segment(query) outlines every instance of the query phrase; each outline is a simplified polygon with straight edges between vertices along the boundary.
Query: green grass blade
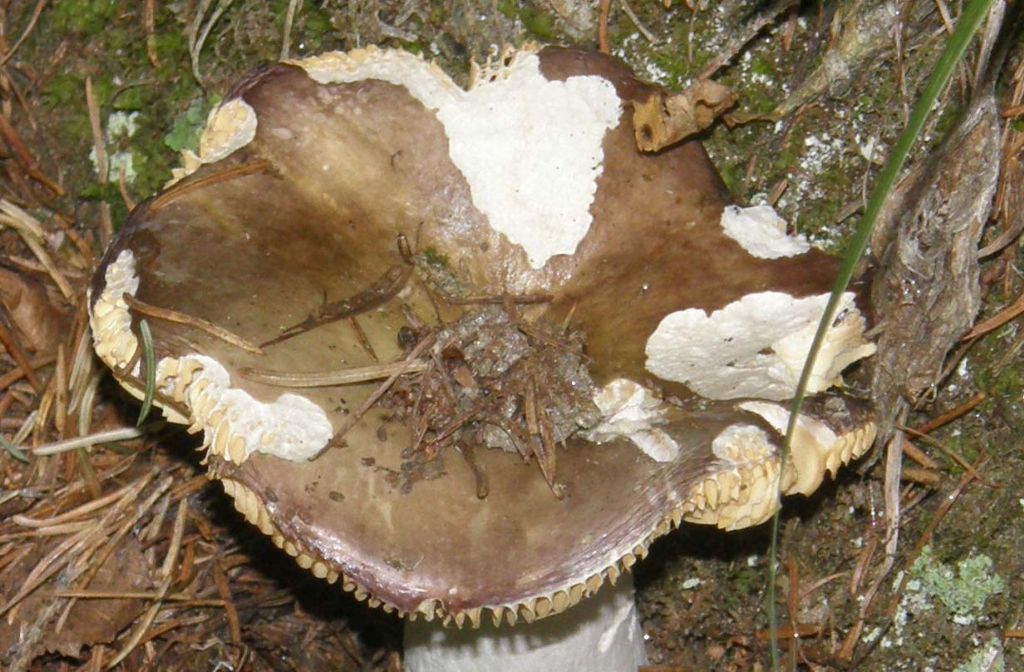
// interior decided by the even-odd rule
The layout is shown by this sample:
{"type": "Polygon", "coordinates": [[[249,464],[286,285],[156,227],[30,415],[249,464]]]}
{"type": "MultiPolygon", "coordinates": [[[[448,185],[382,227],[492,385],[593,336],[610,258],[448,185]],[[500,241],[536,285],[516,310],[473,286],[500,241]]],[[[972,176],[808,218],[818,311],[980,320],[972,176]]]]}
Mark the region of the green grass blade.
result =
{"type": "MultiPolygon", "coordinates": [[[[841,298],[851,280],[857,263],[867,247],[871,233],[882,207],[895,185],[908,156],[941,92],[949,81],[972,39],[984,20],[994,0],[972,0],[962,12],[953,33],[950,37],[912,111],[906,127],[895,143],[883,167],[842,261],[830,298],[820,322],[802,371],[790,409],[790,415],[783,446],[782,463],[786,460],[815,360],[841,298]]],[[[780,671],[780,653],[778,647],[778,622],[776,608],[776,560],[778,551],[779,517],[777,512],[773,519],[769,560],[768,607],[772,669],[776,672],[780,671]]]]}
{"type": "Polygon", "coordinates": [[[136,425],[137,427],[142,426],[152,407],[155,390],[155,379],[156,375],[154,349],[152,335],[147,320],[141,319],[139,327],[142,342],[145,382],[145,391],[136,425]]]}
{"type": "Polygon", "coordinates": [[[29,459],[23,451],[13,444],[2,437],[0,437],[0,446],[16,460],[25,463],[29,463],[29,459]]]}

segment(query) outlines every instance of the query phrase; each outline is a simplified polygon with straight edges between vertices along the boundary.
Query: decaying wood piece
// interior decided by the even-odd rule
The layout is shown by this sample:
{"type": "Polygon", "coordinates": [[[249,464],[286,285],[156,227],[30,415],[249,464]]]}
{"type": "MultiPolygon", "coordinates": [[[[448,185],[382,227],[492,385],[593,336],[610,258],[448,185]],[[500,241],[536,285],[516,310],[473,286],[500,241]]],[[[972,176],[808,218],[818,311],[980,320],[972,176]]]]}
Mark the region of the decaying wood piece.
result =
{"type": "Polygon", "coordinates": [[[1000,130],[994,95],[988,92],[979,96],[959,125],[941,147],[904,179],[882,213],[871,246],[881,269],[872,286],[873,304],[881,321],[877,360],[872,381],[872,395],[882,409],[888,409],[888,416],[880,418],[880,435],[884,437],[903,401],[913,403],[940,382],[948,351],[972,326],[980,308],[978,246],[991,209],[999,170],[1000,130]]]}

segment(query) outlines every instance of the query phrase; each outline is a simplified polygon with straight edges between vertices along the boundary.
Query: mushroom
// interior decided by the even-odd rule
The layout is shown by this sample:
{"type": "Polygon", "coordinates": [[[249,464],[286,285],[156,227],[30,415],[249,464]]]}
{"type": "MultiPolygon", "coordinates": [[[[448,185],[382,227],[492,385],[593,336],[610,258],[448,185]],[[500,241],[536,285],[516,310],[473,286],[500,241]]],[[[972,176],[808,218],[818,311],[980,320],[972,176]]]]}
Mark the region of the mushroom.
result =
{"type": "Polygon", "coordinates": [[[761,523],[779,509],[778,492],[806,494],[871,445],[875,427],[867,404],[835,390],[844,367],[873,352],[855,296],[847,293],[818,361],[787,460],[780,451],[791,397],[836,269],[836,261],[789,234],[771,209],[735,207],[699,143],[689,141],[652,154],[637,150],[630,110],[658,93],[608,56],[548,46],[507,52],[474,72],[469,89],[459,88],[439,68],[405,52],[370,48],[272,65],[252,73],[211,113],[199,150],[172,186],[135,209],[103,258],[91,289],[90,312],[96,351],[126,389],[141,398],[152,374],[154,400],[168,418],[202,434],[206,465],[245,517],[312,574],[414,623],[406,653],[409,669],[538,669],[529,652],[543,651],[545,669],[580,669],[570,661],[586,655],[588,670],[620,670],[643,662],[643,648],[626,573],[656,539],[685,520],[731,530],[761,523]],[[141,321],[152,334],[154,372],[145,371],[141,321]]]}

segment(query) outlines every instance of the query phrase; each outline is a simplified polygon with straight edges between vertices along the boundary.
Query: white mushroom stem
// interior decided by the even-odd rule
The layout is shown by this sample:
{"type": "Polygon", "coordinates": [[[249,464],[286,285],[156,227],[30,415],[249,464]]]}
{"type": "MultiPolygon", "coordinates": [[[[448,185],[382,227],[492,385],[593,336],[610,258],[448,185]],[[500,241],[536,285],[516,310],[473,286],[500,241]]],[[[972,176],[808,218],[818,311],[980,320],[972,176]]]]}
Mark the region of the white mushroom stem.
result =
{"type": "Polygon", "coordinates": [[[631,577],[626,573],[614,587],[606,586],[594,596],[566,612],[533,623],[495,628],[489,624],[478,629],[446,629],[436,621],[429,623],[419,620],[405,624],[405,672],[556,672],[633,672],[648,662],[635,604],[635,595],[631,577]]]}

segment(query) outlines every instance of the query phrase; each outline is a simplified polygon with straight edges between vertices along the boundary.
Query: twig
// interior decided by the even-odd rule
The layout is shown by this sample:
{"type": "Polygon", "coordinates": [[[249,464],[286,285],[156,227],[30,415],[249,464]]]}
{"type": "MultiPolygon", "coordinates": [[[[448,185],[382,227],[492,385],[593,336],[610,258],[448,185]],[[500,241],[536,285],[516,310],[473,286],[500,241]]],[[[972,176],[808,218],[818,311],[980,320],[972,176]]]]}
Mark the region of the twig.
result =
{"type": "Polygon", "coordinates": [[[628,0],[619,0],[623,11],[631,21],[639,32],[652,44],[657,44],[659,40],[640,20],[629,5],[628,0]]]}
{"type": "Polygon", "coordinates": [[[405,374],[423,372],[427,367],[428,363],[422,360],[410,361],[406,358],[399,361],[323,372],[294,373],[252,369],[242,369],[241,374],[252,381],[281,387],[308,388],[355,384],[386,378],[396,373],[405,374]]]}
{"type": "Polygon", "coordinates": [[[51,180],[39,170],[37,162],[14,128],[3,114],[0,114],[0,135],[8,145],[18,164],[30,178],[42,185],[56,196],[62,196],[64,193],[62,188],[51,180]]]}
{"type": "Polygon", "coordinates": [[[67,429],[68,405],[68,374],[66,348],[66,344],[62,343],[58,346],[55,370],[53,376],[53,382],[55,391],[54,400],[54,423],[59,435],[63,437],[68,436],[67,429]]]}
{"type": "Polygon", "coordinates": [[[39,561],[36,566],[23,581],[20,590],[0,607],[0,616],[18,604],[41,585],[45,581],[73,561],[83,562],[88,559],[75,551],[84,549],[93,543],[93,539],[104,532],[111,521],[129,505],[152,479],[152,474],[147,474],[136,482],[119,502],[89,529],[83,531],[63,541],[39,561]]]}
{"type": "Polygon", "coordinates": [[[374,362],[379,362],[378,356],[360,323],[356,315],[352,315],[348,320],[356,335],[358,343],[374,362]]]}
{"type": "Polygon", "coordinates": [[[237,609],[233,601],[229,584],[227,579],[226,570],[223,564],[223,559],[218,559],[213,566],[213,574],[216,587],[219,594],[224,602],[224,608],[228,623],[232,642],[237,645],[241,644],[241,631],[240,622],[237,609]]]}
{"type": "Polygon", "coordinates": [[[127,185],[127,166],[121,166],[118,177],[118,187],[120,195],[125,206],[130,213],[136,206],[135,202],[128,192],[127,185]]]}
{"type": "Polygon", "coordinates": [[[928,434],[973,410],[987,398],[985,392],[978,392],[965,402],[956,407],[930,420],[916,429],[910,432],[914,434],[928,434]]]}
{"type": "Polygon", "coordinates": [[[63,295],[70,303],[74,303],[74,292],[71,286],[47,252],[43,244],[46,234],[39,222],[28,213],[6,199],[0,199],[0,222],[14,228],[45,269],[63,295]]]}
{"type": "Polygon", "coordinates": [[[194,595],[179,593],[168,594],[161,598],[159,593],[154,591],[144,592],[114,592],[79,590],[64,590],[45,594],[54,597],[84,599],[150,600],[161,599],[168,602],[186,603],[182,606],[191,607],[224,607],[224,601],[220,599],[207,598],[203,599],[198,598],[194,595]]]}
{"type": "Polygon", "coordinates": [[[209,19],[200,33],[199,28],[202,24],[202,20],[212,0],[204,0],[198,10],[190,34],[190,58],[192,65],[192,71],[196,81],[202,85],[202,79],[199,73],[199,57],[208,35],[226,10],[231,6],[234,0],[219,0],[209,19]]]}
{"type": "Polygon", "coordinates": [[[835,580],[844,576],[849,572],[838,572],[824,577],[810,584],[801,591],[799,593],[798,602],[804,600],[815,592],[820,588],[835,580]]]}
{"type": "MultiPolygon", "coordinates": [[[[873,582],[862,595],[857,596],[860,600],[860,607],[858,619],[848,633],[836,655],[837,659],[848,662],[852,658],[864,627],[868,611],[871,607],[883,583],[895,566],[899,535],[900,519],[900,472],[902,464],[902,446],[906,437],[901,431],[895,431],[886,448],[886,472],[884,488],[886,532],[884,540],[885,556],[873,582]]],[[[899,422],[905,421],[907,408],[904,404],[898,414],[899,422]]],[[[859,581],[860,572],[855,571],[854,577],[859,581]]],[[[871,546],[872,553],[875,547],[871,546]]]]}
{"type": "Polygon", "coordinates": [[[280,53],[280,60],[285,60],[289,58],[292,28],[294,19],[298,5],[298,0],[290,0],[287,9],[284,22],[282,41],[282,45],[280,53]]]}
{"type": "Polygon", "coordinates": [[[148,204],[148,213],[153,214],[175,200],[191,192],[238,177],[268,172],[272,166],[268,161],[262,159],[227,168],[218,172],[210,173],[186,182],[178,182],[174,188],[165,192],[158,196],[148,204]]]}
{"type": "MultiPolygon", "coordinates": [[[[821,626],[814,624],[799,624],[793,625],[789,624],[783,625],[778,628],[778,640],[791,640],[800,638],[817,637],[821,632],[821,626]]],[[[760,630],[755,632],[755,637],[758,641],[767,642],[771,639],[771,634],[770,630],[760,630]]]]}
{"type": "Polygon", "coordinates": [[[610,50],[608,32],[608,25],[610,12],[611,0],[600,0],[598,26],[598,48],[601,53],[609,54],[610,50]]]}
{"type": "Polygon", "coordinates": [[[160,67],[160,62],[158,56],[156,47],[155,24],[155,0],[145,0],[143,11],[143,20],[146,33],[146,43],[147,57],[150,63],[154,67],[160,67]]]}
{"type": "Polygon", "coordinates": [[[939,468],[939,464],[910,441],[908,439],[904,444],[904,454],[915,462],[927,469],[935,470],[939,468]]]}
{"type": "Polygon", "coordinates": [[[99,183],[104,184],[108,183],[109,165],[105,145],[105,140],[101,124],[99,108],[94,93],[91,76],[87,76],[85,83],[85,95],[90,125],[92,131],[96,162],[96,168],[99,183]]]}
{"type": "MultiPolygon", "coordinates": [[[[922,551],[930,542],[937,528],[970,483],[976,479],[975,474],[988,462],[988,456],[982,456],[970,471],[964,473],[955,489],[947,496],[942,499],[931,520],[906,559],[906,566],[910,567],[914,564],[922,551]]],[[[895,615],[896,609],[904,593],[904,587],[911,576],[908,571],[903,577],[898,588],[894,592],[887,613],[887,617],[891,618],[895,615]]]]}
{"type": "Polygon", "coordinates": [[[510,304],[517,305],[521,304],[530,305],[535,304],[548,303],[554,300],[553,295],[545,293],[538,293],[536,294],[524,294],[518,295],[510,294],[484,295],[464,297],[444,297],[445,302],[451,305],[467,305],[480,304],[503,305],[510,304]]]}
{"type": "Polygon", "coordinates": [[[937,447],[952,459],[968,473],[972,472],[974,477],[980,482],[990,488],[996,489],[1000,487],[981,477],[981,475],[973,471],[973,466],[961,455],[948,447],[942,442],[922,432],[909,428],[897,426],[902,430],[917,437],[929,444],[937,447]]]}
{"type": "Polygon", "coordinates": [[[25,29],[10,49],[0,60],[0,67],[4,66],[32,33],[46,4],[47,0],[38,0],[28,24],[25,29]]]}
{"type": "MultiPolygon", "coordinates": [[[[25,372],[20,366],[0,376],[0,391],[3,391],[25,376],[25,372]]],[[[48,354],[44,356],[30,361],[30,368],[37,369],[55,362],[55,354],[48,354]]]]}
{"type": "Polygon", "coordinates": [[[64,513],[45,519],[32,518],[21,515],[13,515],[10,520],[21,527],[40,528],[72,521],[85,515],[90,514],[116,501],[128,492],[133,486],[127,486],[119,490],[113,492],[98,499],[93,500],[64,513]]]}
{"type": "MultiPolygon", "coordinates": [[[[902,468],[901,478],[905,481],[916,483],[934,488],[938,486],[941,482],[941,476],[937,473],[930,470],[906,466],[902,468]]],[[[908,440],[904,446],[910,445],[908,440]]]]}
{"type": "Polygon", "coordinates": [[[201,318],[170,309],[159,307],[140,300],[128,293],[124,293],[123,298],[131,309],[148,317],[160,320],[189,326],[200,330],[217,339],[244,350],[256,354],[265,354],[263,350],[258,346],[230,331],[201,318]]]}
{"type": "Polygon", "coordinates": [[[129,640],[113,659],[106,665],[108,670],[112,669],[125,659],[137,646],[163,606],[163,600],[169,589],[173,579],[173,574],[172,570],[180,552],[181,544],[188,507],[187,499],[181,499],[179,503],[172,539],[160,571],[163,578],[158,591],[158,595],[133,632],[129,640]]]}
{"type": "Polygon", "coordinates": [[[990,332],[1000,327],[1024,313],[1024,293],[1010,305],[999,312],[998,314],[975,325],[973,329],[960,340],[965,341],[972,340],[990,332]]]}
{"type": "Polygon", "coordinates": [[[153,428],[157,423],[153,423],[142,427],[127,427],[98,433],[87,436],[59,441],[32,449],[32,453],[38,456],[53,455],[81,448],[90,447],[98,444],[129,440],[141,437],[153,428]]]}

